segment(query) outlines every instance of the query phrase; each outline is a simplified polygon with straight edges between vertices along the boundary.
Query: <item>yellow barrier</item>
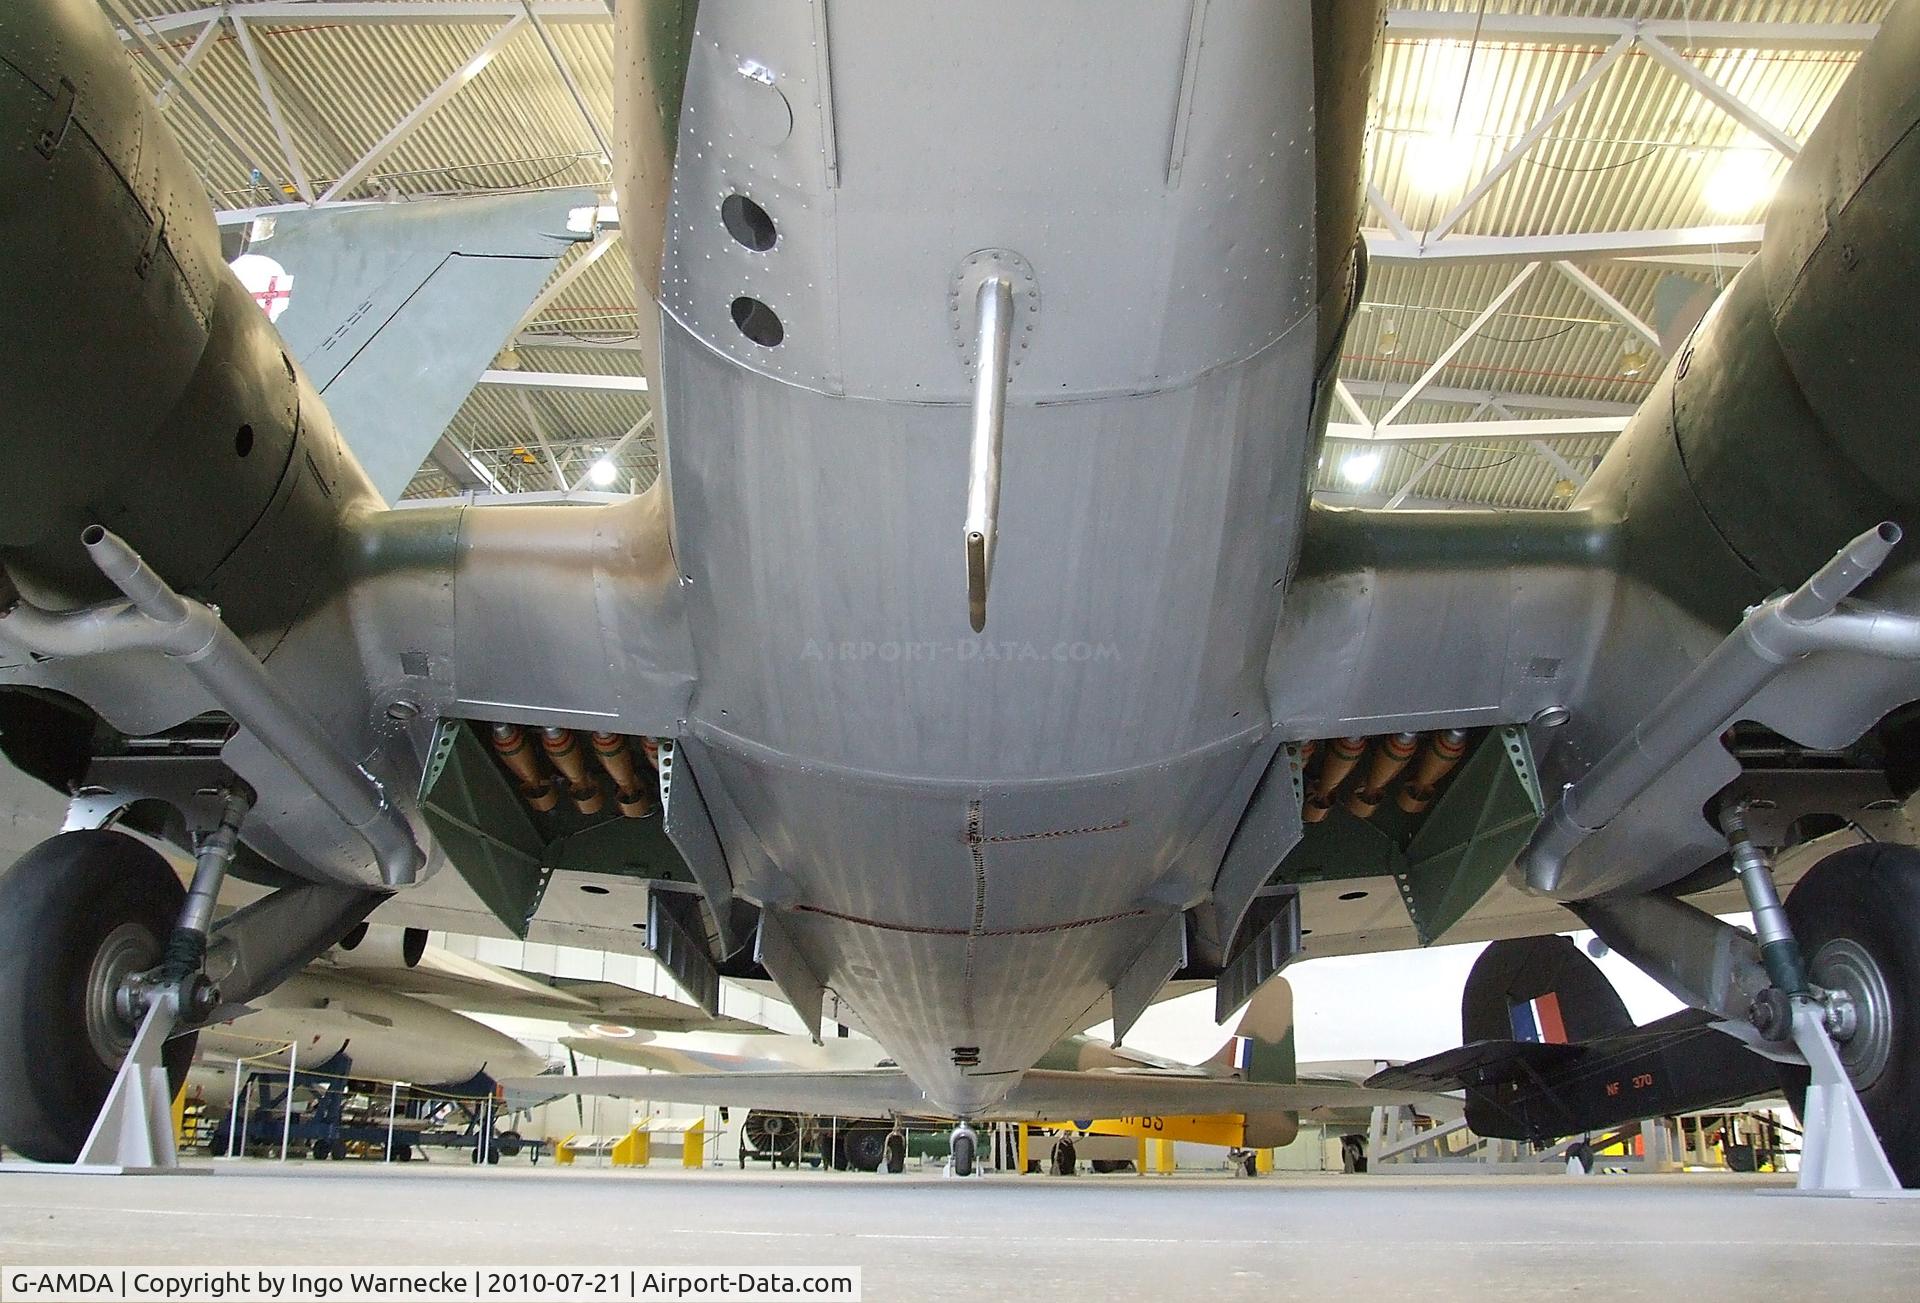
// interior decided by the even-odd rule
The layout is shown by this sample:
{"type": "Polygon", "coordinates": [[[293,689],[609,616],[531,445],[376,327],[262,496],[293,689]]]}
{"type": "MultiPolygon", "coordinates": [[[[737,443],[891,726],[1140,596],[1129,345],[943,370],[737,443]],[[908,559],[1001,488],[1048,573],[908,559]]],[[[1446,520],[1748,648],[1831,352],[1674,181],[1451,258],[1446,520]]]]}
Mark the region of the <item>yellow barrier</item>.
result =
{"type": "Polygon", "coordinates": [[[687,1127],[683,1133],[682,1164],[684,1168],[699,1170],[703,1164],[705,1137],[704,1116],[687,1127]]]}
{"type": "Polygon", "coordinates": [[[618,1167],[644,1167],[650,1162],[650,1137],[641,1127],[635,1126],[619,1141],[615,1143],[611,1153],[611,1164],[618,1167]]]}

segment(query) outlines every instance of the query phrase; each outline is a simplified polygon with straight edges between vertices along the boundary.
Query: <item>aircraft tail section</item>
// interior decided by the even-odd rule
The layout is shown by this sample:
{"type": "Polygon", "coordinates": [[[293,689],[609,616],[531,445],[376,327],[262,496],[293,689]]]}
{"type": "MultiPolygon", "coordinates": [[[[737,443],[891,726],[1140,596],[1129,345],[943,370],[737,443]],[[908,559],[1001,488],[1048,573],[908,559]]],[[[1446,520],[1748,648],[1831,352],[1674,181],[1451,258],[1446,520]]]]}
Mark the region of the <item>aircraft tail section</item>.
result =
{"type": "Polygon", "coordinates": [[[395,500],[430,454],[455,481],[473,489],[492,488],[471,464],[446,465],[440,437],[515,330],[563,254],[592,235],[592,223],[575,219],[598,202],[591,190],[560,191],[284,212],[257,219],[247,228],[232,267],[323,397],[340,430],[383,498],[395,500]]]}
{"type": "Polygon", "coordinates": [[[1601,970],[1568,937],[1553,935],[1493,942],[1474,964],[1465,986],[1462,1003],[1462,1033],[1465,1042],[1506,1040],[1534,1044],[1570,1044],[1632,1030],[1635,1025],[1620,997],[1601,970]]]}
{"type": "Polygon", "coordinates": [[[1261,987],[1246,1007],[1233,1034],[1206,1066],[1235,1074],[1250,1082],[1287,1083],[1297,1080],[1292,990],[1284,976],[1276,976],[1261,987]]]}
{"type": "Polygon", "coordinates": [[[1774,1066],[1713,1026],[1710,1013],[1688,1009],[1642,1027],[1636,1025],[1605,975],[1566,937],[1548,936],[1497,942],[1487,948],[1470,972],[1462,1002],[1463,1046],[1376,1074],[1365,1083],[1373,1089],[1443,1091],[1464,1089],[1466,1120],[1477,1134],[1542,1143],[1564,1136],[1595,1132],[1643,1118],[1724,1106],[1768,1094],[1778,1088],[1774,1066]]]}

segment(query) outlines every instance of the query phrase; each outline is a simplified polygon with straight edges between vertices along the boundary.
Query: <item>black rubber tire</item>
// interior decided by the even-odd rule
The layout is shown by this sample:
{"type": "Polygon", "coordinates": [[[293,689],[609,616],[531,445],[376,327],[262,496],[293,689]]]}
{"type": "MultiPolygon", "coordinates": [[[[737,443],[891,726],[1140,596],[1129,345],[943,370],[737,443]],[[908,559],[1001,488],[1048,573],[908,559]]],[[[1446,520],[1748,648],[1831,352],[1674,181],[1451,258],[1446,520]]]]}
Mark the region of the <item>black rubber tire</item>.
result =
{"type": "Polygon", "coordinates": [[[1074,1176],[1077,1171],[1077,1148],[1072,1140],[1064,1137],[1056,1142],[1051,1157],[1051,1171],[1056,1176],[1074,1176]]]}
{"type": "Polygon", "coordinates": [[[887,1148],[889,1132],[871,1127],[859,1127],[845,1133],[841,1139],[846,1165],[858,1171],[867,1172],[878,1171],[887,1158],[887,1148]]]}
{"type": "Polygon", "coordinates": [[[411,1162],[414,1157],[413,1147],[409,1144],[396,1144],[393,1150],[393,1161],[400,1162],[411,1162]]]}
{"type": "MultiPolygon", "coordinates": [[[[1809,965],[1827,942],[1845,937],[1872,955],[1885,982],[1891,1010],[1891,1049],[1884,1068],[1873,1081],[1855,1084],[1889,1161],[1904,1187],[1920,1189],[1920,849],[1885,843],[1852,846],[1830,854],[1800,879],[1786,901],[1787,914],[1809,965]]],[[[1806,1072],[1782,1073],[1782,1084],[1797,1112],[1805,1096],[1806,1072]]]]}
{"type": "Polygon", "coordinates": [[[954,1137],[951,1146],[951,1160],[953,1173],[957,1176],[968,1177],[973,1174],[975,1162],[975,1142],[973,1136],[964,1134],[954,1137]]]}
{"type": "Polygon", "coordinates": [[[517,1157],[526,1146],[523,1137],[516,1130],[506,1130],[497,1136],[494,1143],[497,1153],[502,1157],[511,1159],[517,1157]]]}
{"type": "Polygon", "coordinates": [[[886,1133],[884,1144],[884,1169],[891,1174],[900,1174],[905,1171],[907,1154],[907,1140],[904,1132],[895,1130],[886,1133]]]}
{"type": "Polygon", "coordinates": [[[1121,1159],[1100,1159],[1096,1158],[1089,1160],[1091,1169],[1098,1174],[1110,1174],[1131,1171],[1134,1165],[1133,1160],[1121,1159]]]}
{"type": "MultiPolygon", "coordinates": [[[[87,1031],[86,986],[91,965],[110,935],[124,925],[136,925],[150,935],[155,964],[180,914],[186,893],[165,859],[148,845],[120,832],[98,830],[63,833],[30,850],[0,880],[0,1145],[36,1161],[66,1163],[77,1159],[121,1063],[104,1059],[87,1031]]],[[[185,1079],[197,1037],[191,1034],[169,1040],[163,1058],[175,1092],[185,1079]]]]}

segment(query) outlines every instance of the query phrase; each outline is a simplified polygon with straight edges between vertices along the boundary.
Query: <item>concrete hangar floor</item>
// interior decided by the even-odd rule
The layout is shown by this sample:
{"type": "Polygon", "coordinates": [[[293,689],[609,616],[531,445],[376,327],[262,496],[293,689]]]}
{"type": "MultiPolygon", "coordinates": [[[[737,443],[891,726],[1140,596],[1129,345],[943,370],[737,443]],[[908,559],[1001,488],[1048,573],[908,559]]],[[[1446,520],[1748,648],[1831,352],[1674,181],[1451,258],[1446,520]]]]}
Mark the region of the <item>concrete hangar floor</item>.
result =
{"type": "Polygon", "coordinates": [[[0,1263],[31,1264],[478,1265],[862,1266],[865,1299],[1028,1298],[1143,1299],[1406,1298],[1441,1300],[1583,1298],[1913,1300],[1920,1275],[1920,1202],[1767,1195],[1778,1180],[1724,1176],[1558,1177],[1272,1176],[1249,1180],[1212,1175],[945,1178],[810,1172],[567,1171],[520,1167],[304,1165],[223,1165],[217,1174],[118,1179],[0,1173],[0,1263]]]}

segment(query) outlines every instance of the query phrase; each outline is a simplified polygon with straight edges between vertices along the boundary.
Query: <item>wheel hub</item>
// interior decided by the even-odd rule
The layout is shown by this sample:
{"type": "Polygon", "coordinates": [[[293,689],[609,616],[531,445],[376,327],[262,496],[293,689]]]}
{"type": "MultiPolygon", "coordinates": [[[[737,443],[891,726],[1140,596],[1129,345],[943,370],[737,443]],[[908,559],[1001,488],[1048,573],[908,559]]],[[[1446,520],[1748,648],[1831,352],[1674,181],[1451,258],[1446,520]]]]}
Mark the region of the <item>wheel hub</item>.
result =
{"type": "Polygon", "coordinates": [[[126,980],[153,967],[159,958],[159,946],[150,932],[141,923],[124,923],[108,934],[96,952],[88,973],[85,1003],[87,1035],[101,1062],[116,1066],[129,1052],[137,1027],[120,1012],[119,990],[126,980]]]}
{"type": "Polygon", "coordinates": [[[1812,980],[1821,987],[1845,992],[1851,1004],[1852,1034],[1835,1042],[1840,1057],[1856,1090],[1864,1090],[1878,1080],[1891,1058],[1894,1036],[1891,995],[1881,968],[1870,952],[1850,938],[1840,937],[1824,943],[1813,957],[1810,967],[1812,980]]]}

